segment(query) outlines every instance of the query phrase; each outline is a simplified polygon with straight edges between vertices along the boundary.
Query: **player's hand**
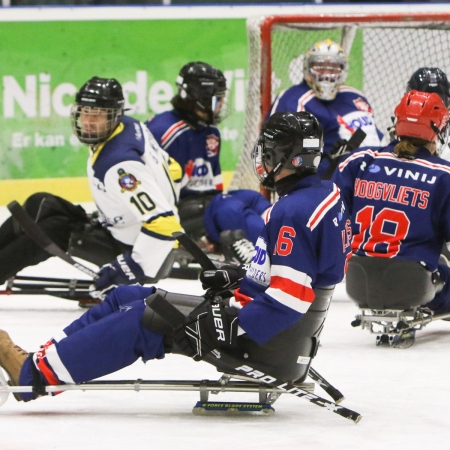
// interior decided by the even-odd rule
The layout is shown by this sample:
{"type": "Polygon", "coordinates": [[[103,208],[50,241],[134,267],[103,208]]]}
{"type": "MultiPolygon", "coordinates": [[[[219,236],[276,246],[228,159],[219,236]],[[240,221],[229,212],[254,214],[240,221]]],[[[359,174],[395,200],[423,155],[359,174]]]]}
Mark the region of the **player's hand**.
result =
{"type": "MultiPolygon", "coordinates": [[[[126,285],[138,283],[144,279],[145,275],[141,267],[133,259],[130,253],[125,253],[120,255],[114,260],[111,263],[104,266],[100,269],[98,276],[94,281],[95,292],[96,291],[100,292],[103,297],[113,288],[122,285],[126,285]]],[[[90,296],[94,296],[92,292],[90,296]]]]}
{"type": "Polygon", "coordinates": [[[248,266],[246,265],[232,265],[230,264],[221,266],[220,269],[214,270],[204,270],[200,275],[200,280],[204,289],[210,289],[214,290],[229,289],[229,290],[237,288],[240,284],[243,278],[245,277],[248,266]]]}
{"type": "Polygon", "coordinates": [[[234,348],[237,344],[238,323],[237,312],[237,308],[226,306],[223,301],[216,303],[211,303],[193,311],[189,315],[186,319],[184,324],[175,333],[174,340],[180,352],[187,356],[191,357],[197,361],[204,359],[207,354],[213,350],[219,348],[234,348]]]}

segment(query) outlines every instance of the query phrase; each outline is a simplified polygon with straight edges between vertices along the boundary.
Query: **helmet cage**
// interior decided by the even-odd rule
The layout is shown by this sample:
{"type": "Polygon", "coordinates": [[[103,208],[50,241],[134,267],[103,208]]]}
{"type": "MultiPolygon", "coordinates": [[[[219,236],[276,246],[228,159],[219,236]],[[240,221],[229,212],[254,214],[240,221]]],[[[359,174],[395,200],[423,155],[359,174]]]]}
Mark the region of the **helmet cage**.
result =
{"type": "Polygon", "coordinates": [[[123,112],[123,108],[102,108],[80,105],[76,104],[71,107],[71,122],[73,131],[81,143],[88,145],[95,145],[105,141],[114,131],[120,122],[123,112]]]}
{"type": "Polygon", "coordinates": [[[317,97],[322,100],[333,100],[337,94],[340,86],[344,84],[348,73],[348,59],[341,46],[328,39],[317,43],[308,50],[304,58],[304,67],[303,65],[304,78],[317,97]]]}
{"type": "Polygon", "coordinates": [[[275,186],[274,178],[283,168],[292,170],[299,173],[309,170],[316,171],[320,162],[323,143],[322,129],[316,118],[306,111],[298,113],[279,113],[273,116],[272,122],[268,120],[262,127],[262,131],[252,151],[252,158],[254,171],[261,184],[269,189],[274,190],[275,186]],[[276,122],[281,118],[286,123],[276,122]],[[305,119],[310,122],[305,127],[305,119]],[[270,172],[266,166],[272,167],[270,172]]]}
{"type": "Polygon", "coordinates": [[[115,78],[102,78],[94,76],[83,85],[75,96],[75,104],[71,109],[71,120],[73,132],[82,143],[89,145],[96,145],[106,140],[113,132],[119,123],[123,114],[125,102],[121,85],[115,78]]]}

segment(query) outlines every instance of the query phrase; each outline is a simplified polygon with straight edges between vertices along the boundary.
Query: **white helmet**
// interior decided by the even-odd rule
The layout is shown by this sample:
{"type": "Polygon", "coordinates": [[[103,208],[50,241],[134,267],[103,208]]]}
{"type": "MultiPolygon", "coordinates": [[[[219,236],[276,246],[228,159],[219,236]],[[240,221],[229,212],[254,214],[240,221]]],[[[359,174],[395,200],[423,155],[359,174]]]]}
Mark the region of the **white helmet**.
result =
{"type": "Polygon", "coordinates": [[[303,66],[304,78],[319,99],[324,100],[334,100],[339,88],[346,80],[348,71],[348,57],[339,44],[328,39],[315,43],[305,54],[303,66]]]}

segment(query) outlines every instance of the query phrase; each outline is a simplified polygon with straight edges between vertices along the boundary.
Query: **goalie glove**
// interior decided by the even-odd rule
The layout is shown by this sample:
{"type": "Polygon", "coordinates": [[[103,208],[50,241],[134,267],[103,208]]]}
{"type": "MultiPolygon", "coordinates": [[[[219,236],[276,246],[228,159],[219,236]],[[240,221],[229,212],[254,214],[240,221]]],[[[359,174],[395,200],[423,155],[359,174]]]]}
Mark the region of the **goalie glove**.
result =
{"type": "Polygon", "coordinates": [[[237,312],[237,308],[226,306],[222,300],[196,309],[189,314],[184,323],[175,333],[174,340],[180,352],[185,355],[191,357],[196,361],[204,359],[209,352],[218,348],[235,348],[237,344],[238,323],[237,312]]]}
{"type": "Polygon", "coordinates": [[[213,291],[219,291],[224,289],[231,290],[237,288],[240,284],[245,276],[249,265],[224,265],[216,270],[205,270],[200,275],[200,280],[204,289],[210,289],[213,291]]]}
{"type": "Polygon", "coordinates": [[[138,283],[144,279],[145,275],[141,267],[133,259],[130,253],[124,253],[108,264],[103,266],[100,270],[98,276],[94,281],[93,288],[90,293],[91,297],[103,299],[112,289],[120,285],[126,285],[138,283]]]}

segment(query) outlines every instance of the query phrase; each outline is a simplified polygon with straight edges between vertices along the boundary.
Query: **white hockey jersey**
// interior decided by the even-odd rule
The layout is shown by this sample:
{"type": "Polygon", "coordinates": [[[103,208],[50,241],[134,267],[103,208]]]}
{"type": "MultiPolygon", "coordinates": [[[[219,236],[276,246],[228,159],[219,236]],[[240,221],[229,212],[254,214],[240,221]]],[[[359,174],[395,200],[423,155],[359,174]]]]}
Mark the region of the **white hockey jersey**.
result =
{"type": "Polygon", "coordinates": [[[179,191],[176,181],[181,178],[181,167],[160,147],[144,124],[130,117],[123,117],[121,122],[109,139],[91,152],[87,169],[91,192],[99,212],[100,221],[111,233],[114,238],[125,244],[133,246],[132,257],[142,268],[146,276],[154,277],[174,245],[173,232],[182,230],[176,210],[179,191]]]}

